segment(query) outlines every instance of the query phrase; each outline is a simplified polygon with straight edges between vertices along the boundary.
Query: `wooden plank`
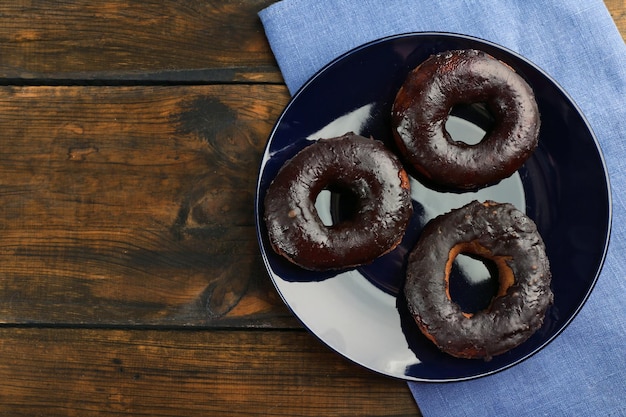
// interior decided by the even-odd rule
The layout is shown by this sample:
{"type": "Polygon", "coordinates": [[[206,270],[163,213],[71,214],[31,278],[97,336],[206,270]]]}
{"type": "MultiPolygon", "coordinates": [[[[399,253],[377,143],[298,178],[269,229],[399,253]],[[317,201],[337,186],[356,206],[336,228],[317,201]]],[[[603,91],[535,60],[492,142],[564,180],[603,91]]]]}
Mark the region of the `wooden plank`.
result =
{"type": "MultiPolygon", "coordinates": [[[[12,0],[0,3],[0,77],[14,83],[24,82],[39,83],[84,83],[90,80],[121,82],[155,82],[200,83],[227,81],[282,82],[281,76],[266,39],[257,12],[271,4],[274,0],[169,0],[165,1],[123,0],[90,1],[86,0],[58,0],[53,3],[40,1],[28,2],[12,0]]],[[[626,31],[625,0],[604,0],[623,35],[626,31]]]]}
{"type": "Polygon", "coordinates": [[[3,414],[14,417],[39,415],[54,416],[88,415],[93,416],[116,415],[184,416],[329,416],[417,416],[418,410],[405,382],[374,374],[338,356],[307,333],[290,331],[257,332],[219,331],[149,331],[50,329],[0,329],[0,402],[3,414]]]}
{"type": "Polygon", "coordinates": [[[100,1],[78,0],[36,1],[28,2],[12,0],[0,3],[0,78],[50,83],[56,79],[65,82],[73,80],[163,81],[193,83],[234,81],[280,82],[282,79],[268,45],[257,12],[270,4],[272,0],[225,1],[221,0],[109,0],[100,1]]]}
{"type": "Polygon", "coordinates": [[[622,36],[622,38],[626,39],[626,0],[604,0],[605,4],[611,15],[616,24],[616,25],[622,36]]]}
{"type": "Polygon", "coordinates": [[[266,85],[221,85],[185,87],[0,87],[0,248],[0,322],[117,325],[125,324],[183,326],[226,325],[257,326],[297,324],[274,291],[260,260],[253,215],[253,203],[258,164],[268,136],[289,95],[284,87],[266,85]]]}

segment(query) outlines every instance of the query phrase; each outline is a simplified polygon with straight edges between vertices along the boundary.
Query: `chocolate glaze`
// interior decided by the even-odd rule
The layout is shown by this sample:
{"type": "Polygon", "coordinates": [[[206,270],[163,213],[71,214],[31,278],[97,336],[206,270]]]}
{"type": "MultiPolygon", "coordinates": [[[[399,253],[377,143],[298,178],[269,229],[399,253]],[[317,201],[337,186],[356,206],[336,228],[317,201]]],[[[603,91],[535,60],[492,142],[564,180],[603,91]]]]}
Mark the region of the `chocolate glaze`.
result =
{"type": "Polygon", "coordinates": [[[540,122],[538,108],[531,87],[507,65],[481,51],[473,50],[457,50],[440,53],[430,57],[411,72],[398,92],[392,110],[393,135],[404,158],[420,173],[435,183],[448,187],[469,189],[491,184],[509,176],[519,169],[537,147],[540,122]],[[472,145],[453,140],[445,128],[446,121],[454,105],[484,103],[495,120],[494,126],[478,144],[472,145]]]}
{"type": "Polygon", "coordinates": [[[385,148],[382,142],[357,135],[350,132],[340,137],[320,140],[302,150],[283,166],[269,187],[264,201],[265,207],[264,215],[271,244],[275,251],[301,267],[312,270],[340,269],[369,263],[378,257],[392,250],[400,242],[412,213],[409,182],[408,177],[397,157],[385,148]],[[323,189],[349,190],[357,201],[354,215],[331,226],[323,225],[315,207],[316,197],[323,189]]]}
{"type": "Polygon", "coordinates": [[[424,228],[417,244],[409,256],[406,281],[404,290],[409,310],[420,330],[442,350],[453,356],[465,358],[490,358],[514,348],[526,340],[542,325],[546,311],[554,298],[550,287],[551,275],[544,244],[533,221],[510,204],[474,201],[459,209],[455,209],[430,221],[424,228]],[[454,249],[493,260],[498,266],[500,289],[488,308],[472,314],[464,313],[458,305],[450,299],[448,285],[450,267],[456,255],[454,249]]]}

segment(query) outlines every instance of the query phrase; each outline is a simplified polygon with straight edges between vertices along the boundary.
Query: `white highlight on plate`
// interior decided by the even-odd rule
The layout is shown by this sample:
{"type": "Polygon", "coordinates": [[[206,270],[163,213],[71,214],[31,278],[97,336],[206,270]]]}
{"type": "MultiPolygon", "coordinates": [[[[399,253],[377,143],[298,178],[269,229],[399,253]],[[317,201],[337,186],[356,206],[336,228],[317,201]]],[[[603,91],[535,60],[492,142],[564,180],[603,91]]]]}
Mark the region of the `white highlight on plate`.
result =
{"type": "Polygon", "coordinates": [[[283,296],[290,301],[290,306],[307,327],[333,349],[354,361],[392,375],[403,371],[406,367],[421,362],[409,348],[407,341],[402,331],[400,318],[396,305],[396,298],[378,289],[356,270],[351,270],[321,282],[287,282],[275,276],[283,296]]]}
{"type": "Polygon", "coordinates": [[[449,133],[453,140],[457,141],[461,141],[469,145],[474,145],[479,143],[484,138],[486,131],[474,124],[466,120],[456,116],[450,115],[447,120],[445,126],[446,131],[449,133]]]}
{"type": "Polygon", "coordinates": [[[320,219],[325,226],[329,226],[333,225],[333,221],[331,211],[331,203],[332,193],[328,190],[325,189],[320,192],[316,198],[315,205],[318,215],[320,219]]]}
{"type": "Polygon", "coordinates": [[[328,124],[321,129],[307,136],[306,140],[317,140],[321,138],[330,138],[339,136],[349,132],[353,132],[360,135],[367,121],[370,117],[373,104],[370,103],[339,117],[328,124]]]}

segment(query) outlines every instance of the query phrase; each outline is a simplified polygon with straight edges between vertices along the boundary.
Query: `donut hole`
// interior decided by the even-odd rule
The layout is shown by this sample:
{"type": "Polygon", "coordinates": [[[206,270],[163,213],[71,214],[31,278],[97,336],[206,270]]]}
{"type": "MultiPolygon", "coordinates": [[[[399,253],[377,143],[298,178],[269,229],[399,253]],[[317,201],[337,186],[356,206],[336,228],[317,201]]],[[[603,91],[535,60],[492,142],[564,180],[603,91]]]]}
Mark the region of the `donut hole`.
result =
{"type": "Polygon", "coordinates": [[[325,226],[333,226],[333,220],[331,210],[331,194],[330,190],[324,189],[316,196],[315,203],[315,207],[318,215],[320,219],[325,226]]]}
{"type": "Polygon", "coordinates": [[[488,107],[486,103],[478,102],[480,103],[462,103],[454,105],[450,111],[444,127],[453,141],[463,143],[469,145],[475,145],[481,142],[484,137],[491,131],[495,124],[495,119],[488,107]]]}
{"type": "Polygon", "coordinates": [[[457,254],[452,264],[449,281],[449,294],[452,301],[459,305],[463,312],[470,315],[482,310],[488,309],[493,299],[498,295],[500,287],[499,272],[496,262],[492,260],[469,252],[457,254]]]}
{"type": "Polygon", "coordinates": [[[354,191],[347,187],[339,185],[332,185],[322,190],[317,196],[315,202],[315,206],[321,221],[325,226],[330,227],[355,217],[360,208],[360,199],[354,191]]]}

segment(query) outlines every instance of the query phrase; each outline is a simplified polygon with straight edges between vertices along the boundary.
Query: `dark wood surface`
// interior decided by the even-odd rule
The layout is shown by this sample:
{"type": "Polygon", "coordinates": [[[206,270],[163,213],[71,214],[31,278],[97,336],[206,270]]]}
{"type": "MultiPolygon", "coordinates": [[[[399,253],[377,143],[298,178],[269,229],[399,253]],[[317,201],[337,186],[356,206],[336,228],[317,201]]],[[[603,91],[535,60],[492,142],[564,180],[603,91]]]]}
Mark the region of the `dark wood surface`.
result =
{"type": "MultiPolygon", "coordinates": [[[[281,301],[262,266],[254,231],[253,196],[259,159],[270,130],[289,98],[256,14],[272,0],[220,1],[205,0],[101,1],[4,1],[0,3],[0,304],[0,416],[76,416],[80,415],[221,416],[420,416],[406,383],[369,372],[336,355],[302,328],[281,301]]],[[[626,3],[622,0],[605,0],[622,34],[626,35],[626,3]]]]}

